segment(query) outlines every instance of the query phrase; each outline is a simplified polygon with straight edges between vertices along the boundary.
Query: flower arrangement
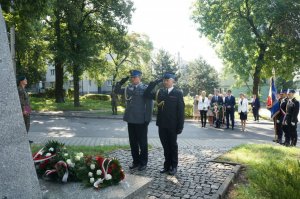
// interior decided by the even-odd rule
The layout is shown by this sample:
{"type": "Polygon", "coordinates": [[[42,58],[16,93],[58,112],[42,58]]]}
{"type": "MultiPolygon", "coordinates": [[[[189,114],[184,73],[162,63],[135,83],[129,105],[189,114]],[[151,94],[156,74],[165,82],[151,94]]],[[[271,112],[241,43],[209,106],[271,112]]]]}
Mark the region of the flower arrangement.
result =
{"type": "Polygon", "coordinates": [[[38,175],[43,177],[47,179],[65,182],[70,181],[80,181],[84,182],[88,186],[92,186],[96,188],[99,188],[117,184],[126,177],[119,162],[117,159],[112,159],[106,158],[99,156],[87,156],[80,152],[78,153],[72,151],[68,151],[64,144],[57,141],[48,141],[42,149],[37,152],[33,154],[33,159],[35,164],[36,170],[38,175]]]}

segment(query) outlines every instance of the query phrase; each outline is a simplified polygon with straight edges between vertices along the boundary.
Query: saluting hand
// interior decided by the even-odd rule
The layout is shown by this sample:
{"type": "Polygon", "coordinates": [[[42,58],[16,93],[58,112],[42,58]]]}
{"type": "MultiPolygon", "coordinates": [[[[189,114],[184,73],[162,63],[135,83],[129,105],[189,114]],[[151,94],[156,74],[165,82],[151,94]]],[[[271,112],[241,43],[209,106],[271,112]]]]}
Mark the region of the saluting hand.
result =
{"type": "Polygon", "coordinates": [[[124,78],[122,78],[119,82],[119,84],[122,85],[129,79],[129,76],[128,76],[124,78]]]}

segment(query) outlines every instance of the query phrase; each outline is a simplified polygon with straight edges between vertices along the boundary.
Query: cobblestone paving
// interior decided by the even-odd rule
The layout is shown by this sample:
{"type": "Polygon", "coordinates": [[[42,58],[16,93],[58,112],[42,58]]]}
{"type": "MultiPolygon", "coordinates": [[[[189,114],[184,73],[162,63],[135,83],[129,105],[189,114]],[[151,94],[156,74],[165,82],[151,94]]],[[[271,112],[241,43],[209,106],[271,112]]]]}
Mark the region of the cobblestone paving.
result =
{"type": "Polygon", "coordinates": [[[129,171],[128,165],[132,162],[130,151],[123,150],[117,151],[111,154],[111,157],[115,157],[118,158],[126,173],[150,177],[153,179],[152,183],[147,194],[147,199],[166,198],[178,199],[185,198],[205,198],[211,198],[214,193],[216,193],[229,174],[233,172],[234,165],[224,164],[209,162],[223,153],[227,151],[223,149],[217,149],[205,147],[184,147],[179,149],[179,159],[178,172],[174,177],[167,174],[160,174],[159,171],[162,167],[164,159],[162,148],[155,148],[149,151],[149,157],[148,166],[145,171],[137,171],[139,170],[129,171]]]}

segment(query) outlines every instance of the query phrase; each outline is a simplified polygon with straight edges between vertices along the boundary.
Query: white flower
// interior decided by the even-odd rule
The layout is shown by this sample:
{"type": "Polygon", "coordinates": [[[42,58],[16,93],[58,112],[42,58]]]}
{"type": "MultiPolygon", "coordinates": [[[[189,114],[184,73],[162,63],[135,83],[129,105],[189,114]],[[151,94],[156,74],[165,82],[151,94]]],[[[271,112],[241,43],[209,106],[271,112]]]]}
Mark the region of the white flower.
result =
{"type": "Polygon", "coordinates": [[[48,157],[52,155],[51,153],[48,153],[44,156],[48,157]]]}
{"type": "Polygon", "coordinates": [[[54,148],[52,147],[48,149],[50,150],[49,151],[53,152],[54,150],[54,148]]]}
{"type": "Polygon", "coordinates": [[[94,181],[94,178],[90,178],[90,183],[94,183],[95,179],[94,181]]]}
{"type": "Polygon", "coordinates": [[[75,160],[78,161],[79,161],[81,157],[77,155],[76,157],[75,155],[75,160]]]}
{"type": "Polygon", "coordinates": [[[73,167],[71,168],[75,167],[75,163],[71,163],[70,167],[73,167]]]}
{"type": "Polygon", "coordinates": [[[91,170],[94,170],[95,168],[95,164],[91,164],[90,166],[91,170]]]}
{"type": "Polygon", "coordinates": [[[91,172],[89,172],[88,175],[89,177],[93,177],[93,173],[91,172]]]}
{"type": "Polygon", "coordinates": [[[102,171],[101,170],[97,170],[96,173],[97,175],[101,175],[102,173],[102,171]]]}
{"type": "Polygon", "coordinates": [[[43,155],[43,152],[41,151],[38,152],[39,155],[43,155]]]}
{"type": "Polygon", "coordinates": [[[68,156],[68,153],[65,153],[64,156],[68,156]]]}
{"type": "Polygon", "coordinates": [[[66,161],[69,166],[73,163],[72,162],[71,159],[67,159],[67,161],[66,161]]]}
{"type": "Polygon", "coordinates": [[[112,178],[113,177],[109,174],[108,173],[105,177],[106,180],[111,180],[112,178]]]}
{"type": "Polygon", "coordinates": [[[81,152],[76,154],[78,155],[76,156],[79,156],[81,159],[83,157],[83,153],[81,152]]]}

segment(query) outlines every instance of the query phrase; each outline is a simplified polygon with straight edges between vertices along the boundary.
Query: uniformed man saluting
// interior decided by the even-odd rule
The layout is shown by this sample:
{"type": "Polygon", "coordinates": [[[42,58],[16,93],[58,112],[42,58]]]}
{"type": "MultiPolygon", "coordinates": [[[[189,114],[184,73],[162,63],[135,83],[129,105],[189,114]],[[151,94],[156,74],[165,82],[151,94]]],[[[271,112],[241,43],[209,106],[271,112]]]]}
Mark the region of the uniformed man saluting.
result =
{"type": "Polygon", "coordinates": [[[141,82],[141,78],[142,72],[137,70],[132,70],[130,74],[131,76],[131,83],[124,89],[120,88],[130,77],[126,77],[116,84],[115,93],[125,95],[126,105],[125,113],[123,119],[125,121],[128,123],[128,127],[129,139],[133,161],[129,168],[132,169],[138,168],[139,171],[145,170],[147,165],[148,159],[148,143],[147,141],[148,125],[151,120],[153,107],[153,100],[147,99],[143,96],[145,90],[148,86],[141,82]]]}
{"type": "Polygon", "coordinates": [[[183,96],[182,92],[174,87],[175,75],[171,73],[166,73],[163,77],[164,88],[160,89],[156,92],[152,92],[156,85],[162,81],[162,78],[150,83],[144,94],[145,97],[156,100],[157,104],[158,111],[156,125],[158,126],[159,134],[160,139],[164,150],[164,155],[165,159],[164,166],[160,173],[164,173],[169,172],[170,175],[174,175],[177,171],[178,161],[178,152],[177,135],[181,133],[183,129],[184,125],[184,103],[183,96]]]}
{"type": "Polygon", "coordinates": [[[288,127],[287,133],[288,135],[286,136],[285,145],[288,146],[296,146],[297,142],[297,127],[299,108],[299,103],[294,96],[296,90],[290,89],[288,91],[288,99],[286,107],[286,116],[285,120],[288,127]]]}

